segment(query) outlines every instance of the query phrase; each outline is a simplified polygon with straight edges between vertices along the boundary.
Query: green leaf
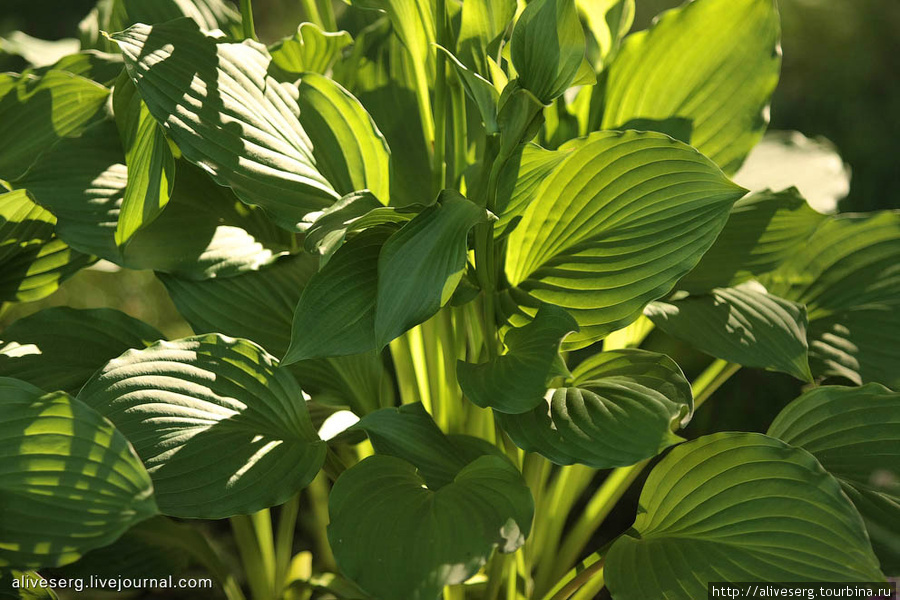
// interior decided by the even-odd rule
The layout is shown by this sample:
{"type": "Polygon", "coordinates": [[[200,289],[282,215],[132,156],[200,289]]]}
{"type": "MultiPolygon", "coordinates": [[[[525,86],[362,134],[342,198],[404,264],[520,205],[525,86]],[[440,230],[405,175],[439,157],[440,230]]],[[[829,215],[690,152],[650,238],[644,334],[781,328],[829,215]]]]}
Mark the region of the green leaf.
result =
{"type": "Polygon", "coordinates": [[[109,90],[101,85],[79,76],[63,71],[49,71],[40,78],[7,74],[0,75],[0,140],[15,140],[15,144],[7,145],[0,157],[0,179],[11,181],[21,176],[35,160],[61,138],[78,136],[92,123],[102,117],[109,90]]]}
{"type": "Polygon", "coordinates": [[[555,367],[559,359],[559,347],[563,338],[571,332],[578,330],[578,325],[566,311],[552,305],[541,306],[532,322],[519,328],[510,329],[503,340],[508,350],[506,354],[482,364],[474,364],[457,361],[457,376],[460,387],[467,398],[482,408],[492,408],[499,412],[516,414],[530,411],[543,402],[549,380],[556,375],[555,367]]]}
{"type": "Polygon", "coordinates": [[[834,144],[824,138],[811,139],[796,131],[769,131],[753,149],[740,169],[734,176],[735,182],[753,191],[784,190],[794,186],[816,211],[823,213],[836,213],[838,202],[850,192],[850,168],[845,165],[834,144]]]}
{"type": "Polygon", "coordinates": [[[529,204],[535,199],[538,190],[543,182],[566,157],[569,153],[564,150],[547,150],[536,144],[529,143],[522,146],[522,151],[507,162],[500,174],[496,207],[498,219],[494,229],[498,236],[508,233],[517,226],[529,204]]]}
{"type": "Polygon", "coordinates": [[[62,282],[93,262],[93,258],[73,250],[55,236],[56,218],[49,212],[34,203],[24,189],[0,194],[0,275],[0,302],[11,301],[32,301],[41,299],[56,291],[62,282]]]}
{"type": "Polygon", "coordinates": [[[900,330],[900,212],[885,212],[866,215],[844,215],[828,219],[777,269],[761,279],[770,293],[806,305],[809,317],[808,335],[811,366],[814,376],[845,376],[855,383],[879,382],[893,388],[900,387],[900,372],[896,367],[900,358],[900,350],[892,341],[900,330]]]}
{"type": "Polygon", "coordinates": [[[117,310],[105,308],[95,309],[76,309],[68,307],[55,307],[45,309],[15,322],[0,333],[0,376],[14,377],[44,389],[76,393],[89,378],[109,361],[131,348],[143,348],[164,337],[154,328],[117,310]]]}
{"type": "Polygon", "coordinates": [[[562,94],[571,85],[584,59],[585,42],[584,33],[576,9],[574,0],[532,0],[521,14],[514,28],[511,41],[511,60],[519,76],[520,85],[535,95],[545,105],[562,94]]]}
{"type": "Polygon", "coordinates": [[[595,68],[600,71],[606,67],[608,58],[612,58],[617,52],[622,39],[630,30],[634,20],[635,6],[634,0],[576,0],[576,5],[597,45],[596,58],[592,61],[595,68]]]}
{"type": "Polygon", "coordinates": [[[75,249],[96,255],[129,268],[158,270],[195,278],[224,276],[258,268],[287,252],[291,245],[291,234],[272,224],[261,211],[242,204],[231,191],[216,184],[198,168],[183,161],[179,163],[179,177],[166,211],[152,223],[138,232],[124,250],[120,250],[114,238],[128,174],[115,125],[109,120],[90,127],[80,138],[64,139],[42,157],[16,185],[27,189],[37,202],[52,212],[58,218],[57,229],[58,236],[75,249]]]}
{"type": "Polygon", "coordinates": [[[71,563],[89,550],[110,544],[132,525],[157,513],[150,477],[128,441],[105,419],[89,407],[61,392],[44,394],[40,389],[15,379],[0,378],[0,403],[4,417],[0,427],[0,490],[3,498],[3,510],[0,514],[0,529],[3,533],[0,545],[0,567],[37,568],[71,563]]]}
{"type": "Polygon", "coordinates": [[[324,31],[317,24],[307,22],[299,25],[296,33],[292,36],[285,38],[269,47],[269,51],[272,57],[272,64],[288,74],[315,73],[324,75],[328,73],[335,62],[339,57],[343,49],[351,45],[353,41],[349,33],[345,31],[333,32],[324,31]]]}
{"type": "Polygon", "coordinates": [[[431,46],[435,43],[435,17],[432,10],[432,3],[427,0],[351,0],[351,3],[367,8],[380,10],[386,13],[394,31],[411,56],[413,70],[421,70],[422,75],[432,68],[430,58],[432,50],[431,46]]]}
{"type": "Polygon", "coordinates": [[[397,408],[384,408],[364,416],[352,429],[365,431],[377,454],[394,456],[412,464],[431,490],[437,490],[451,483],[459,472],[472,459],[446,435],[439,428],[420,402],[401,406],[397,408]]]}
{"type": "Polygon", "coordinates": [[[115,236],[116,245],[125,246],[138,230],[147,225],[159,216],[169,201],[174,186],[175,168],[175,159],[162,129],[152,117],[138,94],[134,85],[123,70],[122,75],[117,79],[113,95],[113,106],[125,153],[125,160],[129,175],[120,210],[115,236]]]}
{"type": "Polygon", "coordinates": [[[309,280],[301,295],[294,314],[290,346],[282,361],[288,364],[307,359],[356,354],[375,349],[376,297],[378,286],[378,273],[379,255],[392,231],[384,227],[364,231],[338,249],[326,265],[309,280]]]}
{"type": "Polygon", "coordinates": [[[768,121],[768,103],[778,81],[781,61],[779,16],[773,0],[697,0],[665,13],[650,29],[627,37],[609,69],[602,129],[650,129],[673,134],[673,126],[689,135],[680,138],[714,161],[728,174],[735,173],[749,152],[762,137],[768,121]]]}
{"type": "Polygon", "coordinates": [[[414,216],[417,207],[408,207],[400,208],[384,206],[374,195],[367,191],[350,193],[320,213],[307,230],[304,237],[304,245],[307,251],[322,255],[326,261],[344,242],[347,235],[380,225],[407,222],[414,216]]]}
{"type": "Polygon", "coordinates": [[[488,212],[450,189],[441,192],[437,203],[427,208],[388,239],[378,257],[377,295],[375,317],[375,346],[379,349],[409,329],[427,320],[449,300],[465,270],[468,232],[475,224],[488,221],[488,212]]]}
{"type": "Polygon", "coordinates": [[[240,15],[231,4],[223,0],[154,0],[150,2],[139,0],[114,0],[113,18],[106,26],[105,31],[117,31],[137,23],[153,24],[162,23],[183,17],[188,17],[198,24],[201,29],[208,30],[221,29],[227,33],[240,34],[240,15]]]}
{"type": "Polygon", "coordinates": [[[314,430],[299,386],[287,370],[255,343],[214,334],[159,343],[142,350],[131,350],[109,363],[86,384],[77,398],[107,415],[134,445],[155,484],[157,501],[162,513],[170,516],[213,519],[251,513],[282,503],[309,483],[324,463],[325,446],[314,430]]]}
{"type": "Polygon", "coordinates": [[[714,357],[746,366],[770,369],[785,372],[803,381],[812,381],[808,358],[807,331],[808,321],[805,306],[766,293],[763,287],[745,285],[732,288],[716,288],[703,295],[689,296],[683,299],[653,302],[645,308],[645,314],[663,331],[714,357]]]}
{"type": "Polygon", "coordinates": [[[745,192],[729,181],[713,163],[691,148],[658,133],[618,132],[598,132],[588,137],[546,177],[535,194],[541,201],[529,204],[518,226],[509,237],[504,271],[512,288],[500,298],[515,325],[534,312],[541,301],[564,307],[575,317],[582,331],[567,338],[563,349],[582,348],[635,321],[646,304],[667,294],[684,274],[694,267],[724,226],[733,203],[745,192]]]}
{"type": "Polygon", "coordinates": [[[321,75],[306,72],[298,83],[299,94],[297,101],[300,111],[300,119],[312,143],[312,150],[317,169],[324,175],[338,193],[343,195],[366,188],[385,203],[390,197],[390,150],[384,138],[372,119],[357,99],[337,83],[321,75]]]}
{"type": "Polygon", "coordinates": [[[31,571],[9,570],[0,570],[0,598],[7,600],[58,600],[58,596],[47,584],[38,572],[31,571]],[[41,584],[48,586],[43,588],[41,584]]]}
{"type": "Polygon", "coordinates": [[[496,51],[500,41],[506,32],[516,13],[517,4],[515,0],[499,0],[490,2],[475,2],[463,3],[461,13],[459,34],[457,43],[459,60],[465,67],[473,69],[473,75],[484,77],[488,75],[487,56],[496,56],[496,51]]]}
{"type": "Polygon", "coordinates": [[[778,193],[768,191],[752,194],[736,202],[722,232],[694,269],[678,282],[678,289],[694,293],[703,293],[717,287],[730,287],[772,271],[789,258],[802,246],[826,217],[810,208],[806,201],[794,187],[778,193]]]}
{"type": "Polygon", "coordinates": [[[900,548],[896,545],[900,534],[900,474],[897,467],[900,461],[900,395],[878,384],[871,383],[859,388],[831,386],[816,388],[800,396],[779,413],[768,430],[768,435],[810,452],[829,473],[836,477],[865,520],[873,546],[885,572],[894,573],[900,566],[900,548]]]}
{"type": "Polygon", "coordinates": [[[478,571],[496,547],[502,552],[511,552],[521,546],[530,529],[534,506],[531,494],[518,470],[503,457],[488,455],[475,459],[458,472],[452,482],[437,490],[429,489],[412,464],[396,457],[376,455],[368,458],[344,472],[335,483],[329,497],[328,539],[341,571],[367,591],[379,597],[401,600],[430,600],[437,597],[443,586],[462,583],[478,571]],[[390,527],[390,535],[384,535],[385,527],[390,527]]]}
{"type": "Polygon", "coordinates": [[[121,55],[108,53],[95,50],[85,50],[65,56],[49,67],[35,69],[29,72],[41,77],[51,70],[64,71],[89,79],[107,87],[112,86],[124,68],[124,62],[121,55]]]}
{"type": "Polygon", "coordinates": [[[660,598],[692,600],[706,595],[708,581],[793,581],[797,582],[848,581],[870,582],[883,580],[860,517],[834,480],[810,454],[772,438],[754,433],[718,433],[676,447],[652,471],[641,494],[637,517],[632,529],[616,540],[607,554],[604,573],[607,585],[615,600],[660,598]]]}
{"type": "Polygon", "coordinates": [[[289,228],[295,228],[307,213],[329,206],[338,196],[331,185],[317,169],[312,144],[298,118],[300,112],[293,86],[277,82],[266,74],[270,59],[264,47],[249,41],[241,44],[220,42],[202,33],[193,21],[181,19],[153,26],[139,24],[113,36],[123,53],[128,71],[153,117],[160,123],[188,160],[205,168],[220,184],[230,186],[245,203],[263,206],[289,228]]]}
{"type": "Polygon", "coordinates": [[[20,56],[31,65],[37,67],[51,65],[66,56],[76,52],[80,49],[79,41],[72,38],[66,38],[55,40],[46,40],[33,37],[21,31],[13,31],[0,38],[0,53],[20,56]]]}
{"type": "Polygon", "coordinates": [[[575,378],[572,386],[548,391],[547,402],[524,414],[512,415],[495,412],[494,416],[516,445],[525,450],[539,453],[554,463],[565,465],[577,463],[600,469],[631,465],[656,455],[664,449],[683,440],[672,432],[688,421],[694,407],[689,385],[677,364],[664,355],[640,350],[608,351],[586,361],[573,372],[575,378]]]}
{"type": "MultiPolygon", "coordinates": [[[[497,116],[500,94],[492,84],[474,71],[470,70],[448,50],[438,45],[439,50],[444,52],[454,67],[467,94],[475,104],[478,109],[485,129],[485,133],[489,135],[499,133],[499,128],[497,116]]],[[[479,3],[472,3],[469,5],[476,5],[479,3]]]]}
{"type": "MultiPolygon", "coordinates": [[[[271,355],[283,355],[289,347],[293,314],[303,290],[316,270],[316,260],[308,254],[283,258],[268,266],[233,277],[196,281],[158,273],[178,310],[197,334],[220,332],[230,336],[249,339],[263,346],[271,355]],[[254,314],[254,319],[248,319],[247,314],[254,314]]],[[[351,407],[358,414],[364,414],[379,406],[379,398],[390,400],[390,390],[381,390],[381,381],[385,378],[384,367],[374,353],[297,362],[289,367],[305,391],[313,396],[328,395],[351,407]]]]}

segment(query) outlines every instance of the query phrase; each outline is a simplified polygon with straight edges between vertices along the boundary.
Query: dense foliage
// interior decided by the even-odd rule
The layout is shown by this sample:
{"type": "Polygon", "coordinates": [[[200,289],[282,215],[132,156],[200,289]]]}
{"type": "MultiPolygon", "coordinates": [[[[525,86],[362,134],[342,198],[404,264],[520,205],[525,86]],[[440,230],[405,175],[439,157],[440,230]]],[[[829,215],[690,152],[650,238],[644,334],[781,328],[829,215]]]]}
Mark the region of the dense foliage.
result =
{"type": "Polygon", "coordinates": [[[19,577],[85,574],[163,576],[189,568],[206,571],[229,600],[286,598],[481,599],[701,598],[709,581],[881,581],[900,567],[900,247],[900,212],[830,215],[846,189],[846,171],[830,147],[791,133],[764,131],[781,64],[779,15],[774,0],[695,0],[662,15],[650,29],[631,34],[634,0],[354,0],[336,12],[329,0],[305,2],[309,17],[292,36],[267,47],[256,40],[249,0],[238,11],[221,0],[101,0],[81,25],[78,45],[14,37],[32,68],[0,77],[0,300],[7,305],[46,298],[66,279],[101,259],[122,269],[153,270],[196,335],[171,341],[153,327],[115,309],[47,308],[0,330],[0,596],[27,597],[15,584],[19,577]],[[741,367],[777,370],[805,384],[804,393],[768,419],[768,432],[683,433],[696,410],[741,367]],[[599,548],[594,535],[646,468],[635,524],[599,548]],[[673,358],[646,346],[659,331],[706,354],[707,368],[690,381],[673,358]],[[810,203],[792,183],[816,182],[810,203]],[[229,544],[216,521],[230,522],[229,544]]]}

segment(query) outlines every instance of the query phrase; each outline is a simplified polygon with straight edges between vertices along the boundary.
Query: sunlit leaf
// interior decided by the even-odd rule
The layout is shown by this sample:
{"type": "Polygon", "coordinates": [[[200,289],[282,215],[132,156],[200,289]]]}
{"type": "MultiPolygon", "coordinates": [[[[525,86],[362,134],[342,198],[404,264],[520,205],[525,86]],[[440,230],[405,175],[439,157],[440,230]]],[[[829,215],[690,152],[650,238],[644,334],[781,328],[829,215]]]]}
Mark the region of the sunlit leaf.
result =
{"type": "Polygon", "coordinates": [[[341,51],[353,42],[350,34],[345,31],[333,32],[324,31],[317,24],[305,22],[299,25],[295,34],[280,41],[268,48],[272,58],[272,63],[287,74],[298,74],[310,72],[326,75],[340,55],[341,51]]]}

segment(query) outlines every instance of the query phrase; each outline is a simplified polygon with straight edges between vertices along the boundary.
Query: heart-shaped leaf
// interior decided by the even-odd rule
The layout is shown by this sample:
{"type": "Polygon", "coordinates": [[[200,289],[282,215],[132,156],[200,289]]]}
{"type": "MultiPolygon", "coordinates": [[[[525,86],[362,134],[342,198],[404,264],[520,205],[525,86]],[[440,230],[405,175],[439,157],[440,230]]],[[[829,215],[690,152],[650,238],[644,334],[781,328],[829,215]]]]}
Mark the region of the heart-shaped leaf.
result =
{"type": "Polygon", "coordinates": [[[26,381],[43,389],[58,390],[76,393],[91,376],[106,363],[132,348],[143,348],[164,337],[153,327],[117,310],[104,308],[83,310],[66,307],[55,307],[46,309],[19,320],[0,332],[0,376],[12,377],[26,381]]]}
{"type": "Polygon", "coordinates": [[[307,213],[329,206],[339,195],[317,169],[311,141],[299,120],[296,87],[278,82],[266,74],[270,58],[264,47],[253,42],[227,43],[206,35],[188,18],[151,26],[139,24],[113,36],[123,53],[128,71],[151,114],[165,129],[187,159],[207,169],[219,183],[229,186],[246,203],[265,207],[287,227],[296,227],[307,213]]]}
{"type": "Polygon", "coordinates": [[[552,303],[567,309],[577,319],[582,331],[567,337],[563,347],[569,349],[587,346],[635,320],[646,304],[667,294],[681,277],[694,267],[724,226],[732,204],[745,192],[729,181],[714,164],[688,146],[657,133],[601,132],[590,135],[555,168],[536,192],[541,201],[529,204],[518,226],[509,237],[505,271],[512,288],[501,298],[515,325],[537,310],[538,302],[552,303]]]}
{"type": "Polygon", "coordinates": [[[288,371],[278,366],[276,360],[252,342],[212,334],[156,344],[146,349],[129,351],[106,365],[82,388],[78,398],[109,417],[134,445],[153,479],[161,512],[171,516],[212,519],[251,513],[283,502],[310,482],[324,463],[325,447],[313,428],[300,387],[288,371]]]}
{"type": "Polygon", "coordinates": [[[717,288],[704,295],[689,296],[679,300],[653,302],[645,308],[645,314],[663,331],[717,358],[747,366],[782,371],[804,381],[812,381],[808,360],[807,331],[807,314],[804,306],[766,293],[764,289],[746,284],[733,288],[717,288]]]}
{"type": "Polygon", "coordinates": [[[148,518],[157,512],[151,480],[134,450],[122,434],[92,408],[60,391],[46,395],[39,389],[17,379],[0,378],[0,409],[4,418],[0,422],[0,491],[3,499],[0,515],[0,567],[37,568],[71,563],[87,551],[112,543],[133,524],[148,518]]]}
{"type": "Polygon", "coordinates": [[[467,398],[477,405],[501,412],[514,414],[526,412],[543,403],[549,379],[556,374],[555,368],[559,360],[559,345],[565,336],[578,329],[578,325],[566,311],[558,307],[544,304],[540,309],[532,322],[519,328],[510,329],[503,341],[509,352],[484,364],[474,364],[457,361],[457,376],[460,387],[467,398]]]}
{"type": "Polygon", "coordinates": [[[707,436],[674,448],[652,471],[642,491],[637,517],[632,529],[614,542],[606,557],[605,580],[615,600],[662,598],[690,600],[706,596],[708,581],[852,581],[867,582],[883,580],[861,519],[837,483],[809,453],[756,433],[722,433],[707,436]]]}
{"type": "Polygon", "coordinates": [[[610,67],[606,89],[602,129],[646,129],[681,135],[679,139],[690,144],[716,163],[728,174],[735,173],[749,152],[762,137],[768,121],[768,103],[778,81],[781,61],[779,16],[773,0],[697,0],[665,13],[650,29],[627,37],[610,67]]]}
{"type": "Polygon", "coordinates": [[[900,396],[877,383],[858,387],[825,386],[811,390],[790,403],[774,420],[767,433],[793,446],[799,447],[811,453],[827,471],[837,478],[865,521],[873,546],[885,572],[893,573],[900,569],[900,552],[896,541],[900,535],[900,445],[900,396]]]}
{"type": "Polygon", "coordinates": [[[55,291],[62,282],[93,262],[93,258],[71,249],[55,235],[56,218],[51,213],[34,203],[25,190],[18,190],[4,193],[0,189],[0,302],[11,301],[34,301],[47,296],[55,291]]]}

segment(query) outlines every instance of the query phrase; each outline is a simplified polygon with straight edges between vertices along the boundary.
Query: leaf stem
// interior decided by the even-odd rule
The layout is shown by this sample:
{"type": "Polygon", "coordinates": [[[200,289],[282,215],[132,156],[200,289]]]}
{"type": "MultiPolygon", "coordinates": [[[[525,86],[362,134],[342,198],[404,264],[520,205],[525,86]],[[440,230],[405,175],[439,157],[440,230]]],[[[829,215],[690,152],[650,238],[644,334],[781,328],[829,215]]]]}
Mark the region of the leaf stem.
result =
{"type": "Polygon", "coordinates": [[[580,565],[575,567],[571,572],[543,597],[543,600],[568,600],[574,593],[591,580],[596,577],[603,578],[603,573],[605,558],[595,554],[590,557],[580,565]]]}
{"type": "MultiPolygon", "coordinates": [[[[437,195],[446,185],[446,134],[448,90],[446,71],[446,55],[442,52],[436,52],[434,113],[434,159],[432,164],[433,186],[433,195],[437,195]]],[[[436,42],[441,45],[445,44],[446,0],[435,0],[436,42]]]]}
{"type": "Polygon", "coordinates": [[[275,585],[276,595],[280,596],[285,585],[292,557],[293,541],[299,509],[300,498],[298,492],[280,508],[275,545],[275,585]]]}
{"type": "Polygon", "coordinates": [[[242,563],[251,595],[254,600],[270,600],[273,591],[270,586],[270,582],[266,576],[267,572],[259,545],[259,541],[254,531],[253,521],[246,515],[237,515],[229,519],[242,563]]]}
{"type": "Polygon", "coordinates": [[[692,384],[694,399],[694,409],[695,411],[724,383],[741,368],[741,365],[725,361],[720,359],[717,359],[708,366],[706,370],[697,377],[692,384]]]}
{"type": "Polygon", "coordinates": [[[242,25],[244,38],[247,39],[257,40],[254,23],[252,8],[252,0],[240,0],[240,7],[242,19],[242,25]]]}
{"type": "Polygon", "coordinates": [[[325,29],[322,17],[320,13],[318,3],[314,0],[300,0],[306,17],[309,22],[313,23],[321,28],[325,29]]]}

